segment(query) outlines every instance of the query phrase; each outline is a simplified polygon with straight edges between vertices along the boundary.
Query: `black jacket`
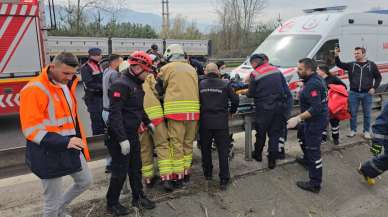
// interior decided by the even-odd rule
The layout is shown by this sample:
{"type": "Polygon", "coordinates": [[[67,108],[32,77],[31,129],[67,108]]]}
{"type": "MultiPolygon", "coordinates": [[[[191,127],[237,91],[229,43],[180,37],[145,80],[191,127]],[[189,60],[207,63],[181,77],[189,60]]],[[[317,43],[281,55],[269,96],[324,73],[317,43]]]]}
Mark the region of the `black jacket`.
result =
{"type": "Polygon", "coordinates": [[[116,142],[121,142],[128,139],[128,135],[137,134],[137,131],[142,121],[147,125],[151,122],[146,114],[145,114],[143,105],[144,97],[144,92],[142,86],[143,81],[132,75],[129,72],[130,68],[123,71],[121,76],[113,83],[109,89],[108,93],[110,100],[109,127],[108,125],[111,138],[114,138],[116,142]]]}
{"type": "Polygon", "coordinates": [[[198,75],[198,76],[203,75],[204,75],[204,68],[202,64],[197,60],[191,58],[190,60],[190,64],[196,71],[198,75]]]}
{"type": "Polygon", "coordinates": [[[255,105],[257,110],[272,110],[277,108],[288,117],[291,111],[293,103],[292,96],[286,81],[282,73],[277,69],[275,71],[269,72],[263,75],[254,77],[255,76],[251,76],[248,90],[247,97],[254,98],[255,105]]]}
{"type": "Polygon", "coordinates": [[[236,113],[239,103],[239,98],[230,85],[229,81],[222,80],[215,74],[209,73],[199,82],[200,100],[201,107],[200,112],[200,127],[208,129],[228,129],[228,113],[236,113]],[[228,110],[229,100],[231,103],[230,110],[228,110]]]}
{"type": "MultiPolygon", "coordinates": [[[[103,75],[102,71],[99,73],[94,73],[93,75],[93,71],[89,64],[85,63],[85,64],[81,66],[80,71],[82,79],[82,81],[84,85],[85,93],[85,97],[93,96],[96,95],[102,97],[103,91],[102,83],[103,75]]],[[[93,60],[88,61],[92,61],[98,65],[98,63],[93,60]]]]}
{"type": "Polygon", "coordinates": [[[345,63],[341,62],[340,58],[336,57],[335,61],[337,66],[347,71],[349,76],[350,90],[358,92],[368,92],[372,88],[377,89],[381,82],[382,78],[377,66],[374,62],[368,60],[365,64],[361,63],[353,62],[345,63]]]}
{"type": "Polygon", "coordinates": [[[312,75],[302,81],[305,83],[303,89],[300,94],[300,104],[302,113],[308,111],[312,116],[312,118],[306,120],[308,122],[328,115],[327,97],[327,93],[326,84],[318,74],[314,73],[312,75]]]}
{"type": "Polygon", "coordinates": [[[330,75],[328,76],[324,79],[328,90],[329,88],[329,86],[330,84],[341,85],[345,87],[346,90],[347,88],[346,84],[342,82],[342,80],[335,76],[330,75]]]}

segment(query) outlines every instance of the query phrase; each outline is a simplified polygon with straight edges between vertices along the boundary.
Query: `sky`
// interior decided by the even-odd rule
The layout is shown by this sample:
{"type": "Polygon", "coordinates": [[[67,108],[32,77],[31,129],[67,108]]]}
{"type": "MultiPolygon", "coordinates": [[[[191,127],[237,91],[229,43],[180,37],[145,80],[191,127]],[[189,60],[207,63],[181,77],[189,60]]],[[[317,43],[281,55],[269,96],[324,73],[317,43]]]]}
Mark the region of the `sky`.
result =
{"type": "MultiPolygon", "coordinates": [[[[374,7],[379,7],[388,9],[388,0],[291,0],[267,0],[267,6],[257,18],[258,21],[266,22],[275,19],[279,16],[284,20],[299,15],[303,14],[302,10],[304,9],[321,7],[330,6],[347,5],[349,11],[364,11],[374,7]]],[[[178,14],[180,14],[197,23],[214,24],[217,20],[215,9],[220,0],[169,0],[170,4],[170,12],[172,17],[178,14]]],[[[125,2],[127,8],[138,11],[144,12],[148,12],[157,14],[161,14],[161,0],[107,0],[112,2],[116,1],[125,2]]],[[[59,2],[76,1],[74,0],[56,0],[59,2]]]]}

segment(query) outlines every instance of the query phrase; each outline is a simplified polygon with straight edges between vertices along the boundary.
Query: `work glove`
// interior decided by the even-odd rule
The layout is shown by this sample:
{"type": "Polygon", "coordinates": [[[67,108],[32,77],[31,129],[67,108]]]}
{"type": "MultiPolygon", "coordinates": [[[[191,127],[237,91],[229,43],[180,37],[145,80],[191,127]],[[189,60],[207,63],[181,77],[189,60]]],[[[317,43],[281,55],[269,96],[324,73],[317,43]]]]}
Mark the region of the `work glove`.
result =
{"type": "Polygon", "coordinates": [[[302,120],[300,116],[295,116],[297,117],[294,117],[288,120],[287,123],[287,129],[292,129],[296,127],[302,120]]]}
{"type": "Polygon", "coordinates": [[[130,142],[127,140],[120,142],[121,149],[121,153],[124,155],[128,155],[130,151],[130,142]]]}
{"type": "Polygon", "coordinates": [[[151,123],[147,125],[147,127],[150,133],[153,134],[154,134],[156,129],[153,123],[151,123]]]}
{"type": "Polygon", "coordinates": [[[375,156],[377,156],[381,154],[382,152],[382,147],[383,149],[382,145],[381,145],[377,143],[373,142],[370,148],[370,152],[375,156]]]}

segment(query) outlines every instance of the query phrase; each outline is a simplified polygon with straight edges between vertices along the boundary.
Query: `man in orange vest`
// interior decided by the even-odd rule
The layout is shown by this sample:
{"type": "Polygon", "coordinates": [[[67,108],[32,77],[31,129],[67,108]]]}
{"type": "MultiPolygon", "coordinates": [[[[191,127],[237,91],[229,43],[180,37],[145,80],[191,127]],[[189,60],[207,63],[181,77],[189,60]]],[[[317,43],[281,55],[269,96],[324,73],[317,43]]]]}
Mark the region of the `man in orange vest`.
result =
{"type": "Polygon", "coordinates": [[[78,64],[78,60],[73,54],[64,52],[56,56],[52,64],[42,70],[41,74],[37,77],[31,80],[23,89],[20,94],[20,117],[23,133],[27,140],[26,163],[34,174],[38,176],[41,180],[44,192],[44,200],[43,217],[70,216],[65,214],[65,207],[75,198],[85,191],[92,184],[92,176],[86,162],[90,158],[80,117],[77,112],[76,89],[78,80],[75,74],[78,64]],[[73,179],[74,183],[66,193],[62,193],[62,176],[70,175],[73,179]]]}

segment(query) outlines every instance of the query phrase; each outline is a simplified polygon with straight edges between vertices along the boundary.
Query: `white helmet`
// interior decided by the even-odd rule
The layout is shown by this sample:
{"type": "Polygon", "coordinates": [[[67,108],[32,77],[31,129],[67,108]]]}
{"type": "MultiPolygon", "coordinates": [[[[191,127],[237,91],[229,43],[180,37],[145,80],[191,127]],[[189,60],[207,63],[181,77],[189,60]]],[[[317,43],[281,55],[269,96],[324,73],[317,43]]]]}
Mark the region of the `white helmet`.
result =
{"type": "Polygon", "coordinates": [[[164,54],[164,58],[168,61],[169,61],[173,58],[175,59],[184,58],[185,54],[185,53],[181,45],[177,44],[173,44],[169,46],[168,46],[164,54]]]}

